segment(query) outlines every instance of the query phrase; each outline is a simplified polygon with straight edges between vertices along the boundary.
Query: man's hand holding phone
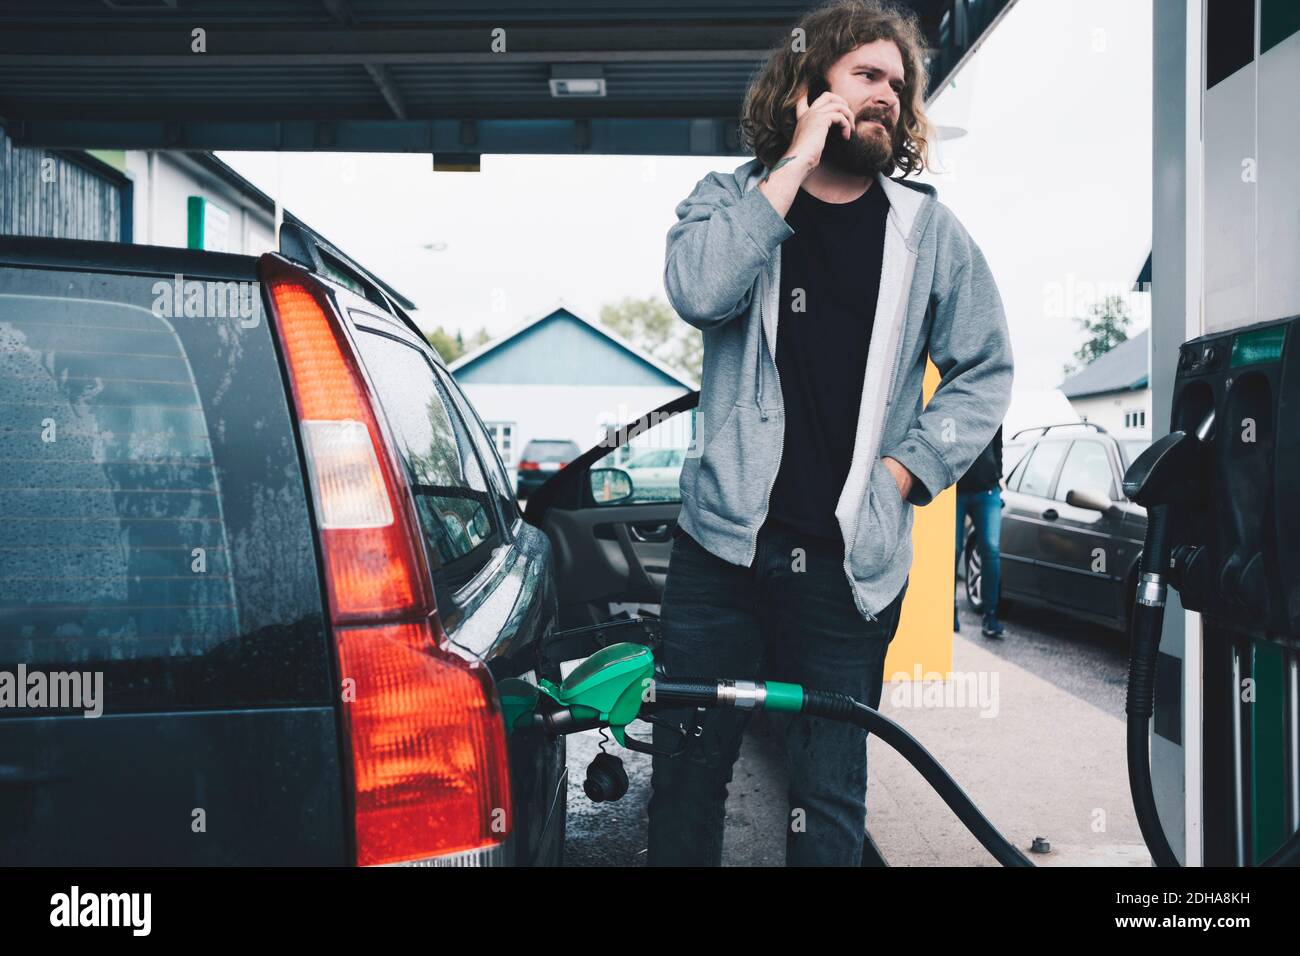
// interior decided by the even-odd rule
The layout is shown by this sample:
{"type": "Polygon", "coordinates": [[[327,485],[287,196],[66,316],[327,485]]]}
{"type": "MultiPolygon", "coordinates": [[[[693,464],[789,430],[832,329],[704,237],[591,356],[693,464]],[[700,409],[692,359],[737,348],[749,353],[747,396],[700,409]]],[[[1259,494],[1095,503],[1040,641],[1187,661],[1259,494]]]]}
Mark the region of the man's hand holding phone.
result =
{"type": "Polygon", "coordinates": [[[828,136],[834,131],[845,139],[849,139],[854,129],[855,117],[847,102],[840,96],[823,87],[813,88],[811,97],[807,87],[802,87],[796,102],[796,127],[792,137],[791,146],[787,153],[808,158],[811,164],[810,170],[818,165],[828,136]]]}
{"type": "Polygon", "coordinates": [[[795,104],[796,124],[791,143],[784,157],[775,164],[759,187],[780,216],[784,217],[788,212],[799,189],[806,177],[819,165],[828,135],[841,135],[846,139],[850,138],[854,129],[854,115],[847,102],[841,97],[823,88],[810,91],[806,85],[799,89],[795,104]]]}

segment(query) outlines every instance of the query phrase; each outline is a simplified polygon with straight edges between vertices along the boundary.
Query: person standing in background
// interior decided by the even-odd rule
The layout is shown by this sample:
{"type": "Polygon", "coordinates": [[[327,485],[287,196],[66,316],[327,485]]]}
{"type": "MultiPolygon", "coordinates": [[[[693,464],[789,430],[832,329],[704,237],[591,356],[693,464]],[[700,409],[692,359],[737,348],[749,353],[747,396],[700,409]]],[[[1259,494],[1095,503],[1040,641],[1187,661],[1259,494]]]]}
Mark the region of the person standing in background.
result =
{"type": "MultiPolygon", "coordinates": [[[[987,637],[1002,638],[1004,629],[997,617],[1000,581],[1000,546],[1002,458],[1002,428],[999,427],[993,439],[957,483],[956,528],[956,561],[960,563],[964,542],[965,518],[968,513],[971,517],[981,562],[981,600],[983,619],[982,634],[987,637]]],[[[961,631],[955,604],[954,609],[954,631],[961,631]]]]}

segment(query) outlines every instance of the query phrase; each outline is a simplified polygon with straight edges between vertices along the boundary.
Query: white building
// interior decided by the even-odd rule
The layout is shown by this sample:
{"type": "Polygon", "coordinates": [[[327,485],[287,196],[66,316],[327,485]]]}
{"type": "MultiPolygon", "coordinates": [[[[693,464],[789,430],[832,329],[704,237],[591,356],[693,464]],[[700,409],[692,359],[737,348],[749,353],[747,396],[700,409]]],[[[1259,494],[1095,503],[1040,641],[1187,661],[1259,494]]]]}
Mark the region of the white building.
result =
{"type": "Polygon", "coordinates": [[[256,255],[275,250],[275,201],[210,153],[146,151],[131,150],[121,153],[125,173],[133,180],[134,242],[152,245],[200,248],[215,251],[256,255]]]}
{"type": "Polygon", "coordinates": [[[149,150],[84,150],[17,147],[0,129],[0,234],[148,244],[257,255],[275,249],[275,202],[211,153],[149,150]]]}

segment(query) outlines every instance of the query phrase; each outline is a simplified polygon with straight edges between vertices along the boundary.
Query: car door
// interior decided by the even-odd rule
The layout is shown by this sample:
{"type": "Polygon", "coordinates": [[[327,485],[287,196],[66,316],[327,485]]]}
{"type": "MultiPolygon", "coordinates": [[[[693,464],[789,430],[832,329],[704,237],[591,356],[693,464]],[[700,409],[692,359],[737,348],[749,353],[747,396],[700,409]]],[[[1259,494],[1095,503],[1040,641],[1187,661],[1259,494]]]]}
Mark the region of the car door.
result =
{"type": "Polygon", "coordinates": [[[698,392],[690,392],[617,429],[611,429],[606,438],[589,449],[534,493],[527,506],[527,520],[544,530],[555,549],[561,625],[566,628],[602,623],[620,614],[616,604],[652,604],[647,613],[655,613],[662,597],[681,499],[677,480],[691,441],[698,392]],[[612,500],[609,490],[616,485],[631,492],[612,500]],[[634,461],[653,461],[658,464],[628,469],[625,464],[634,461]]]}
{"type": "MultiPolygon", "coordinates": [[[[506,472],[479,418],[430,348],[399,324],[361,305],[362,300],[338,293],[352,302],[347,312],[354,325],[356,344],[404,458],[431,567],[439,616],[450,642],[485,662],[495,679],[520,678],[536,685],[539,676],[559,677],[552,673],[539,674],[542,644],[555,625],[555,594],[550,545],[541,532],[522,521],[506,472]]],[[[520,734],[508,739],[515,862],[557,864],[563,835],[565,763],[563,740],[520,734]]]]}
{"type": "Polygon", "coordinates": [[[1043,516],[1051,508],[1050,491],[1058,470],[1070,443],[1068,439],[1043,439],[1038,442],[1012,474],[1005,492],[1000,546],[1001,558],[1001,587],[1002,593],[1041,600],[1041,591],[1039,572],[1039,528],[1048,519],[1043,516]]]}
{"type": "Polygon", "coordinates": [[[1044,520],[1039,526],[1039,574],[1043,596],[1057,607],[1108,616],[1114,613],[1117,593],[1126,575],[1132,554],[1122,535],[1124,510],[1114,503],[1121,497],[1115,478],[1116,465],[1105,442],[1098,438],[1080,438],[1072,442],[1065,456],[1051,494],[1052,506],[1044,510],[1044,520]],[[1067,501],[1070,491],[1088,492],[1112,504],[1107,513],[1073,505],[1067,501]]]}

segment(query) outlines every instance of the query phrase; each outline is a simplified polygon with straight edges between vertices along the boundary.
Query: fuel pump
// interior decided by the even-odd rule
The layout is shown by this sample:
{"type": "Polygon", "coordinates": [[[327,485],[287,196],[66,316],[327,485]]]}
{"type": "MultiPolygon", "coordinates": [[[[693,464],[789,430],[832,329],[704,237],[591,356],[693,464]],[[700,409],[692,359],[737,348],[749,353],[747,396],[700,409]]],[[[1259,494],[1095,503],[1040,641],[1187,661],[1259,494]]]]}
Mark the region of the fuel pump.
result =
{"type": "Polygon", "coordinates": [[[1148,721],[1153,711],[1156,656],[1167,586],[1177,589],[1184,609],[1201,613],[1204,638],[1202,680],[1204,846],[1206,865],[1249,865],[1274,862],[1300,821],[1297,744],[1297,649],[1300,645],[1300,368],[1299,317],[1200,336],[1181,345],[1175,379],[1170,432],[1145,451],[1125,474],[1124,492],[1148,511],[1148,526],[1134,618],[1128,705],[1130,780],[1140,824],[1158,864],[1177,865],[1157,819],[1148,760],[1148,721]]]}

